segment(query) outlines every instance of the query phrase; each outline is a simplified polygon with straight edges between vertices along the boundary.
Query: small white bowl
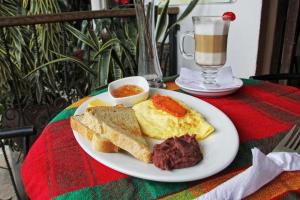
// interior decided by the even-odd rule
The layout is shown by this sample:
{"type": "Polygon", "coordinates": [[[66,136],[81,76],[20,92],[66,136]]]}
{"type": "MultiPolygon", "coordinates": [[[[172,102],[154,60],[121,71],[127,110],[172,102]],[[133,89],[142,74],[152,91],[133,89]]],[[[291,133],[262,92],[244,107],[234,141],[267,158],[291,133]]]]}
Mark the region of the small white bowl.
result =
{"type": "Polygon", "coordinates": [[[127,107],[130,107],[137,103],[138,103],[147,99],[149,95],[149,85],[147,81],[144,77],[138,76],[132,76],[134,77],[129,77],[121,79],[111,82],[108,86],[108,92],[114,104],[115,105],[122,104],[127,107]],[[124,97],[120,97],[118,98],[113,96],[111,92],[115,89],[125,85],[135,85],[141,87],[143,90],[143,92],[135,95],[124,97]]]}

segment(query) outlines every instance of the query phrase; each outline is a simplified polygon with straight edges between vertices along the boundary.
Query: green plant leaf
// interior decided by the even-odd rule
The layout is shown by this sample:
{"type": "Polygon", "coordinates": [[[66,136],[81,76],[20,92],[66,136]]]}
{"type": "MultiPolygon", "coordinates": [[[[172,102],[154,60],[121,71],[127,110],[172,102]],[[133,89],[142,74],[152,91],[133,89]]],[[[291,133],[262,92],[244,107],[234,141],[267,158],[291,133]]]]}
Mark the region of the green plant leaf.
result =
{"type": "Polygon", "coordinates": [[[102,53],[108,49],[113,45],[120,42],[119,39],[115,38],[114,38],[112,39],[111,39],[103,44],[99,50],[94,56],[94,58],[95,58],[102,53]]]}
{"type": "Polygon", "coordinates": [[[99,40],[96,35],[93,29],[89,28],[88,29],[88,35],[90,36],[92,43],[93,41],[94,46],[98,46],[96,47],[101,46],[99,44],[99,40]]]}
{"type": "Polygon", "coordinates": [[[36,93],[36,98],[38,103],[41,103],[43,94],[43,89],[41,85],[42,85],[40,81],[40,73],[36,73],[35,76],[35,80],[36,90],[35,95],[36,93]]]}
{"type": "Polygon", "coordinates": [[[94,50],[97,51],[98,47],[97,45],[94,45],[93,41],[87,36],[85,34],[81,33],[82,32],[78,30],[72,26],[68,24],[68,25],[65,26],[66,30],[67,30],[74,36],[78,39],[82,41],[84,43],[89,46],[94,50]]]}
{"type": "Polygon", "coordinates": [[[122,62],[123,61],[121,61],[119,56],[115,50],[116,49],[114,49],[113,48],[111,53],[112,57],[116,63],[117,63],[121,70],[124,75],[126,76],[126,71],[124,66],[122,62]]]}
{"type": "Polygon", "coordinates": [[[102,56],[99,57],[98,68],[98,83],[99,85],[97,87],[108,84],[108,78],[110,67],[111,59],[111,55],[112,49],[108,49],[103,52],[102,56]]]}
{"type": "Polygon", "coordinates": [[[0,115],[2,115],[4,113],[5,109],[4,105],[0,103],[0,115]]]}
{"type": "Polygon", "coordinates": [[[131,54],[130,55],[127,51],[123,50],[124,59],[124,61],[126,57],[129,64],[130,75],[133,76],[136,74],[136,70],[135,70],[137,67],[136,63],[134,59],[131,54]]]}
{"type": "Polygon", "coordinates": [[[61,62],[68,62],[66,61],[73,62],[79,64],[80,67],[91,74],[95,76],[96,76],[96,73],[90,69],[90,67],[86,65],[81,61],[73,57],[72,57],[61,55],[63,57],[48,62],[37,67],[22,78],[25,79],[32,75],[38,71],[44,68],[44,67],[51,66],[53,64],[61,62]]]}
{"type": "Polygon", "coordinates": [[[164,36],[164,34],[166,31],[168,27],[169,21],[168,14],[169,0],[167,0],[163,6],[162,9],[162,11],[158,17],[156,27],[155,33],[156,35],[156,41],[158,41],[163,34],[164,36]]]}
{"type": "Polygon", "coordinates": [[[126,56],[131,64],[132,64],[132,68],[131,71],[135,72],[134,68],[135,69],[137,69],[137,65],[134,55],[130,50],[131,49],[128,49],[126,45],[122,43],[120,43],[120,44],[124,51],[126,56]]]}
{"type": "Polygon", "coordinates": [[[178,23],[184,19],[190,14],[197,4],[199,0],[192,0],[188,5],[184,11],[174,24],[172,24],[168,30],[168,31],[178,24],[178,23]]]}
{"type": "MultiPolygon", "coordinates": [[[[83,20],[81,26],[81,33],[85,34],[87,31],[89,27],[88,26],[89,24],[87,20],[83,20]]],[[[77,43],[77,48],[82,48],[83,49],[85,45],[85,43],[84,43],[80,40],[78,40],[77,43]]]]}

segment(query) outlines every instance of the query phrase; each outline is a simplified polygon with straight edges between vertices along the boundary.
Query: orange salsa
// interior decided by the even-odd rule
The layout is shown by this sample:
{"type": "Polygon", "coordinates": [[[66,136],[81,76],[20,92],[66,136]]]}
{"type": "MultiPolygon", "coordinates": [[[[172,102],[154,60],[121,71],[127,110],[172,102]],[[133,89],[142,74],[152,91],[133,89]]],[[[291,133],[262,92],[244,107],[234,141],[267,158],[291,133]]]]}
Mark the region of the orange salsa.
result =
{"type": "Polygon", "coordinates": [[[112,90],[112,92],[111,92],[113,96],[117,98],[130,96],[138,94],[143,92],[143,89],[141,87],[134,85],[128,85],[130,84],[119,87],[116,89],[112,90]]]}
{"type": "Polygon", "coordinates": [[[176,117],[183,117],[186,115],[187,111],[186,109],[177,102],[171,98],[167,96],[163,96],[158,94],[152,97],[152,101],[154,105],[156,108],[164,111],[176,117]]]}

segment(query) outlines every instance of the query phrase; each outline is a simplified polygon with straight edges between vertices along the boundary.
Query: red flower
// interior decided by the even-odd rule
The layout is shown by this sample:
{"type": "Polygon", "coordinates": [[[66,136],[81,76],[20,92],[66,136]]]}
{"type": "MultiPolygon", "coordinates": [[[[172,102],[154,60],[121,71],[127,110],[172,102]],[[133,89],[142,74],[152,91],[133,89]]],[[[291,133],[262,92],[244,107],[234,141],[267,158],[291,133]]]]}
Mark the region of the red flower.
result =
{"type": "Polygon", "coordinates": [[[127,4],[128,4],[128,1],[130,0],[120,0],[122,5],[127,4]]]}
{"type": "Polygon", "coordinates": [[[128,4],[129,0],[115,0],[113,1],[117,4],[119,4],[119,3],[123,5],[128,4]]]}
{"type": "Polygon", "coordinates": [[[84,51],[80,49],[76,48],[75,47],[73,54],[73,56],[80,60],[83,60],[84,55],[84,51]]]}

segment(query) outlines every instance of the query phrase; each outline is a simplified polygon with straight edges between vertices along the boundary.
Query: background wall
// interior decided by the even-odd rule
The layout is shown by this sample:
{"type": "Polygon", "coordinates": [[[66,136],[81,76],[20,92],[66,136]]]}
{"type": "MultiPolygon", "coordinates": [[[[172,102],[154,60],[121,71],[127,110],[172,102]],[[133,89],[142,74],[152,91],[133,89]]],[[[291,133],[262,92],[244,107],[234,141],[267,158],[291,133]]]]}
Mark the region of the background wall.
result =
{"type": "MultiPolygon", "coordinates": [[[[187,18],[180,23],[180,30],[178,34],[178,45],[179,43],[179,38],[184,32],[193,30],[192,20],[192,16],[203,15],[217,15],[221,16],[225,11],[231,11],[236,14],[237,18],[231,25],[229,33],[228,44],[228,56],[226,65],[231,65],[235,76],[243,78],[247,78],[250,76],[255,74],[257,63],[257,56],[259,40],[260,27],[262,3],[262,0],[237,0],[236,2],[232,3],[201,4],[196,7],[188,18],[187,18]]],[[[178,67],[196,67],[193,61],[185,60],[178,50],[178,67]]],[[[193,40],[187,38],[185,47],[188,52],[192,52],[194,47],[193,40]]],[[[180,5],[176,4],[180,7],[180,12],[182,13],[186,7],[186,5],[180,5]]]]}

